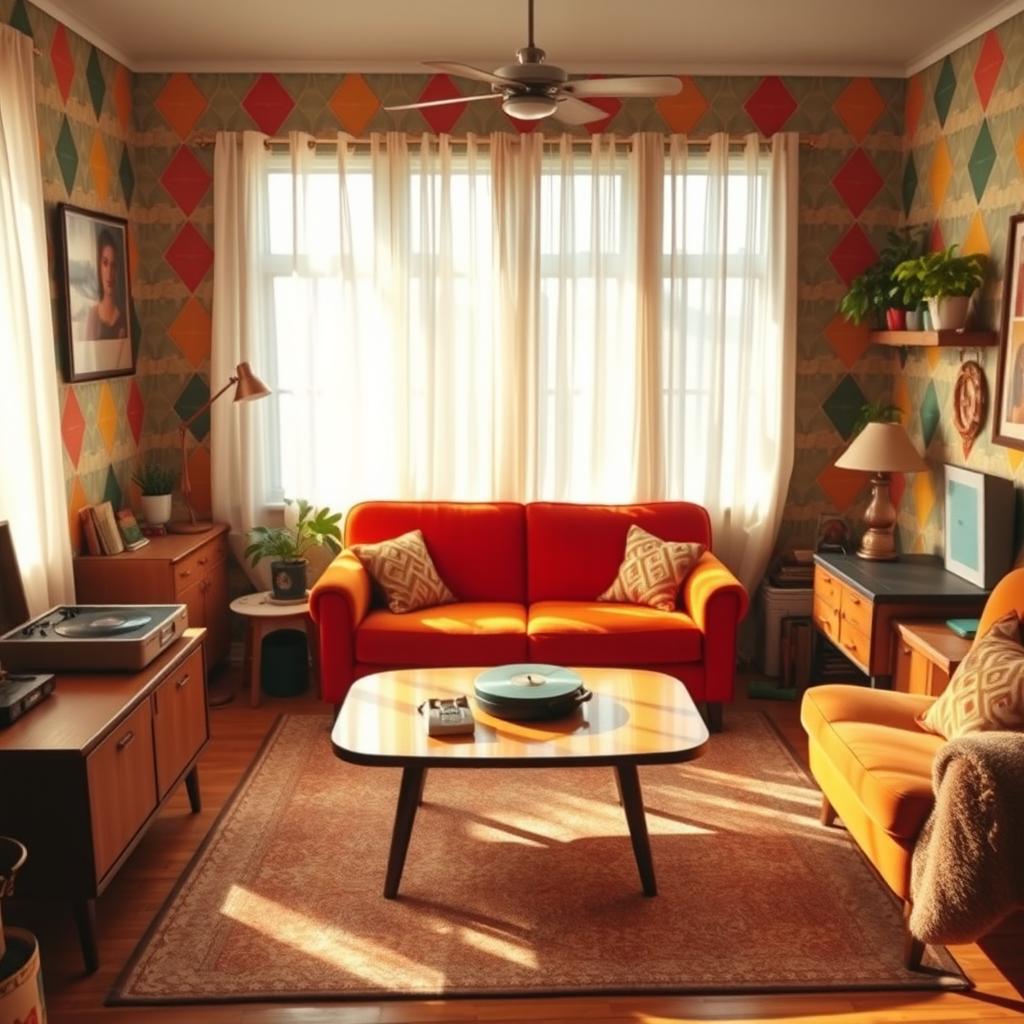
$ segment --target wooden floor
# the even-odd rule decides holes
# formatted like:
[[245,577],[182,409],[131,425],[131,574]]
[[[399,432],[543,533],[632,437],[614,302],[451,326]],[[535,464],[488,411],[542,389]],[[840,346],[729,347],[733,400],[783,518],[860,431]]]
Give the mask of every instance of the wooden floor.
[[[258,710],[239,700],[211,712],[213,738],[200,764],[204,808],[199,816],[190,816],[184,789],[175,795],[98,904],[100,970],[90,977],[83,974],[70,910],[60,906],[18,905],[8,908],[7,923],[31,928],[40,938],[50,1022],[152,1024],[256,1024],[260,1022],[318,1022],[529,1021],[588,1020],[596,1024],[702,1020],[875,1022],[882,1021],[934,1022],[1017,1020],[1024,1012],[1024,915],[1019,915],[982,944],[951,949],[978,987],[968,994],[908,993],[861,993],[789,996],[557,998],[469,1000],[364,1004],[235,1005],[173,1008],[103,1008],[103,1001],[113,981],[241,777],[274,720],[282,712],[325,712],[327,707],[309,698],[267,699]],[[802,749],[802,735],[793,703],[759,701],[749,703],[770,713],[797,749]]]

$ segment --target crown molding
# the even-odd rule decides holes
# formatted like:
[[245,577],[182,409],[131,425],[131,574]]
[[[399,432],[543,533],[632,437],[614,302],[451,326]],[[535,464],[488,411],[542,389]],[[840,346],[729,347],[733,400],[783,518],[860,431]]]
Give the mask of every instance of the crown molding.
[[111,57],[133,71],[137,70],[131,59],[122,50],[111,43],[92,27],[82,21],[62,4],[56,0],[29,0],[32,4],[62,23],[69,29],[81,36]]
[[981,18],[974,21],[955,35],[940,45],[925,52],[910,61],[902,71],[903,77],[909,78],[963,46],[971,42],[1024,10],[1024,0],[1008,0],[993,11]]

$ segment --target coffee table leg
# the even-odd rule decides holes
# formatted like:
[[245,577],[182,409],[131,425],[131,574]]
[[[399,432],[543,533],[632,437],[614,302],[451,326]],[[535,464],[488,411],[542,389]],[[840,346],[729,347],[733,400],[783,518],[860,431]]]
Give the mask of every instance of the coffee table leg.
[[427,768],[422,769],[422,770],[419,788],[419,792],[417,801],[417,805],[420,806],[423,804],[423,797],[427,773]]
[[421,797],[425,771],[423,767],[406,766],[403,771],[394,825],[383,896],[391,900],[397,896],[417,807]]
[[645,896],[652,897],[657,894],[657,890],[637,766],[631,764],[616,765],[616,770],[622,802],[630,832],[635,857]]

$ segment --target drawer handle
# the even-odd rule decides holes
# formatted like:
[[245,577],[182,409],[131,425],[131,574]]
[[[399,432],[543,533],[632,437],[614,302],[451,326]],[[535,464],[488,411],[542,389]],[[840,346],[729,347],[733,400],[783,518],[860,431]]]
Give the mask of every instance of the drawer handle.
[[860,599],[856,597],[851,596],[850,601],[855,605],[860,605],[861,603]]
[[179,576],[183,578],[187,577],[191,575],[191,570],[184,570],[179,572]]
[[187,672],[176,684],[176,688],[180,690],[189,682],[190,677]]
[[116,750],[119,752],[123,751],[134,739],[134,732],[131,730],[123,736],[116,744]]
[[205,557],[198,559],[198,564],[201,565],[205,565],[208,563],[208,559]]
[[823,618],[818,620],[819,625],[825,630],[830,631],[831,629],[831,622],[828,620]]
[[831,584],[833,581],[831,577],[823,574],[822,578],[823,582]]
[[908,656],[911,655],[911,648],[904,646],[903,649],[903,654]]
[[846,642],[843,645],[844,648],[851,651],[856,651],[857,647],[855,643]]

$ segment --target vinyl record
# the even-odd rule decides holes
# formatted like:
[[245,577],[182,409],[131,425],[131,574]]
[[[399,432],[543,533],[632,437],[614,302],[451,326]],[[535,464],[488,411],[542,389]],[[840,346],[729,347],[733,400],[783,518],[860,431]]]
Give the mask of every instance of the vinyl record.
[[85,613],[75,619],[55,625],[54,630],[58,635],[76,639],[109,637],[131,632],[150,623],[153,616],[145,615],[124,616],[107,612]]

